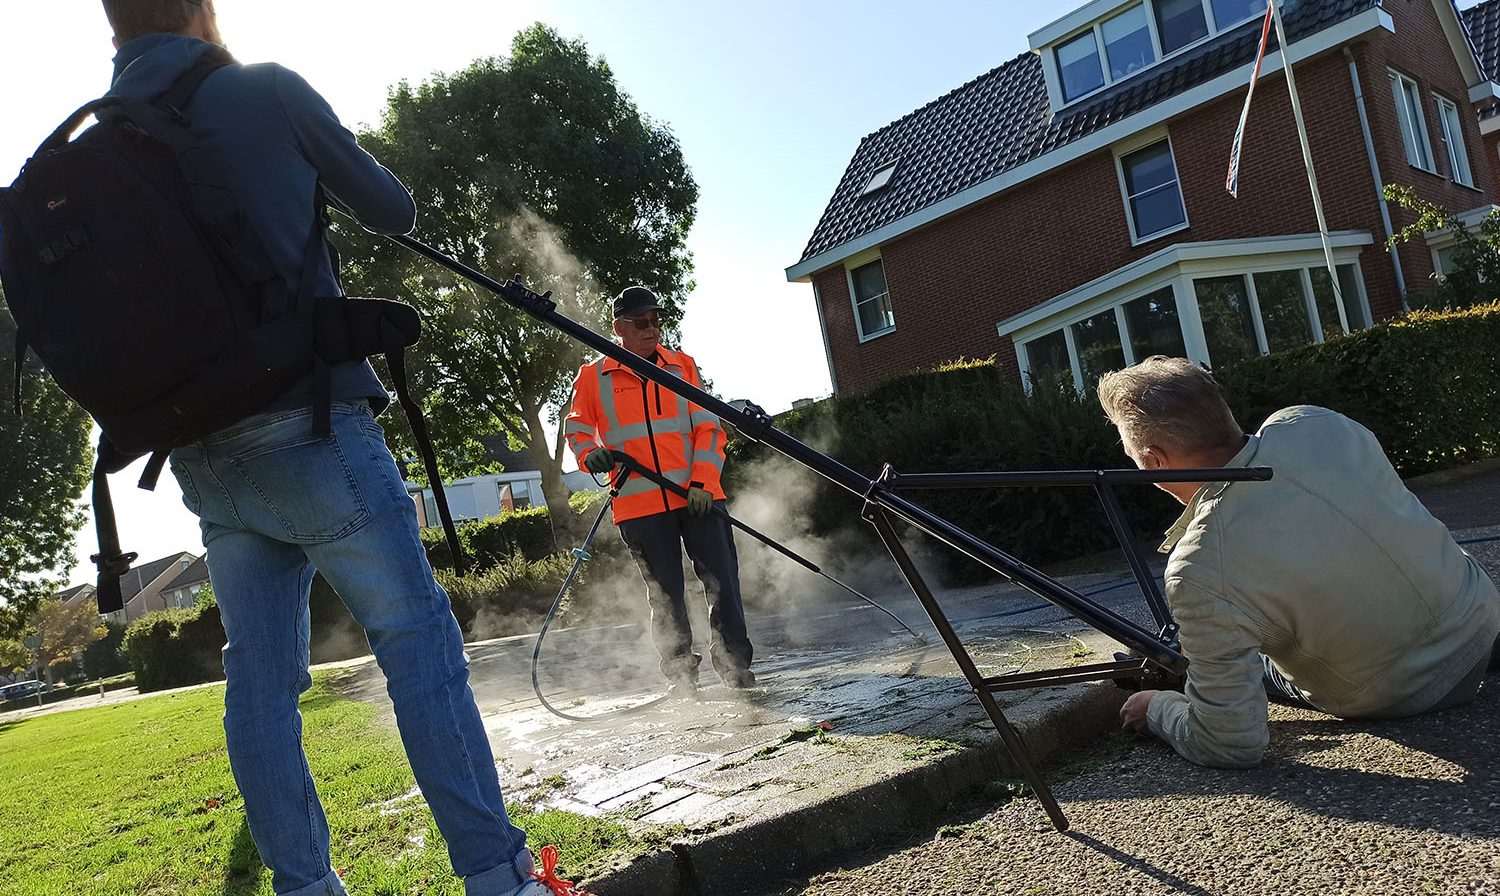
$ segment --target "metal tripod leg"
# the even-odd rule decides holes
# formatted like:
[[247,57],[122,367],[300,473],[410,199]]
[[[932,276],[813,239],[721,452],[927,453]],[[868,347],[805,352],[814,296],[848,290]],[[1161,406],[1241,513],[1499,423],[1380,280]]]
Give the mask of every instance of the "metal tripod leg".
[[1034,766],[1024,742],[1002,713],[983,677],[920,573],[901,543],[888,514],[883,508],[867,505],[865,516],[873,525],[918,599],[922,604],[990,718],[1001,738],[1012,761],[1045,809],[1058,832],[1068,830],[1068,822],[1045,781]]

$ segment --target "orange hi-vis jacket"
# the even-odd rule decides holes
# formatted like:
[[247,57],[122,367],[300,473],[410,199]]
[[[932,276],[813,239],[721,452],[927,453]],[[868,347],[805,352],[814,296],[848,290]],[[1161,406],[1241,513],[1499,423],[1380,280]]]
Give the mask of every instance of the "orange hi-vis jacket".
[[[581,467],[587,454],[600,448],[626,452],[641,465],[684,487],[696,486],[707,490],[716,501],[725,499],[721,481],[726,441],[718,416],[641,377],[611,358],[603,358],[582,366],[574,383],[575,396],[563,432]],[[628,479],[613,503],[614,523],[686,507],[685,499],[637,475]],[[658,346],[655,357],[656,365],[701,389],[701,378],[692,357]]]

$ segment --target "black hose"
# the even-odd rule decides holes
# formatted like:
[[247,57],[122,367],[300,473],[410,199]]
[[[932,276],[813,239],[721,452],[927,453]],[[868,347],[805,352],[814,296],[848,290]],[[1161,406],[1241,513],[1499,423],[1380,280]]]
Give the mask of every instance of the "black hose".
[[628,475],[628,471],[621,474],[612,487],[581,546],[573,550],[575,560],[559,590],[538,634],[531,661],[531,678],[534,692],[542,706],[554,715],[569,721],[588,722],[604,718],[622,716],[641,711],[662,702],[669,695],[664,693],[644,703],[618,710],[609,711],[586,717],[569,714],[553,706],[543,695],[539,682],[539,659],[543,643],[550,626],[556,618],[564,600],[583,562],[591,558],[588,549],[621,486]]
[[[554,715],[567,720],[585,722],[635,713],[656,705],[669,697],[665,693],[642,704],[585,717],[569,714],[553,706],[543,695],[539,682],[539,660],[543,643],[550,626],[554,622],[583,562],[591,558],[588,549],[621,486],[630,475],[639,475],[684,497],[687,490],[647,469],[624,452],[613,452],[621,470],[611,485],[610,491],[581,546],[573,550],[575,559],[546,616],[537,637],[531,661],[531,678],[534,692],[542,706]],[[788,558],[846,590],[867,604],[883,612],[910,634],[922,646],[928,646],[928,640],[914,630],[892,611],[826,572],[805,558],[731,516],[720,506],[716,505],[711,509],[730,523]]]

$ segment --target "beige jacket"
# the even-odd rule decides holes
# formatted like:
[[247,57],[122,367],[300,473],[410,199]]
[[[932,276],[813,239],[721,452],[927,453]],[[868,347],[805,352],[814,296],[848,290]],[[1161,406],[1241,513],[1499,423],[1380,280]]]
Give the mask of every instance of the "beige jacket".
[[1270,466],[1271,482],[1209,483],[1199,490],[1167,536],[1166,590],[1190,664],[1185,693],[1161,692],[1149,703],[1148,727],[1185,757],[1206,766],[1243,767],[1257,765],[1268,742],[1267,699],[1262,686],[1262,652],[1318,706],[1340,717],[1395,717],[1420,713],[1444,697],[1490,650],[1500,629],[1500,596],[1488,576],[1401,482],[1373,435],[1349,418],[1323,408],[1300,406],[1276,411],[1227,466]]

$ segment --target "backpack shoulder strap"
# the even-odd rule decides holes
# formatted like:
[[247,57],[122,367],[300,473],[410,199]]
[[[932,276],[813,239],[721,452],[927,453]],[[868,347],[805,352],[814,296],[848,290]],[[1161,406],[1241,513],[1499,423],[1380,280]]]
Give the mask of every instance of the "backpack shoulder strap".
[[213,46],[160,97],[152,104],[176,117],[181,117],[182,110],[206,78],[214,72],[237,61],[224,47]]

